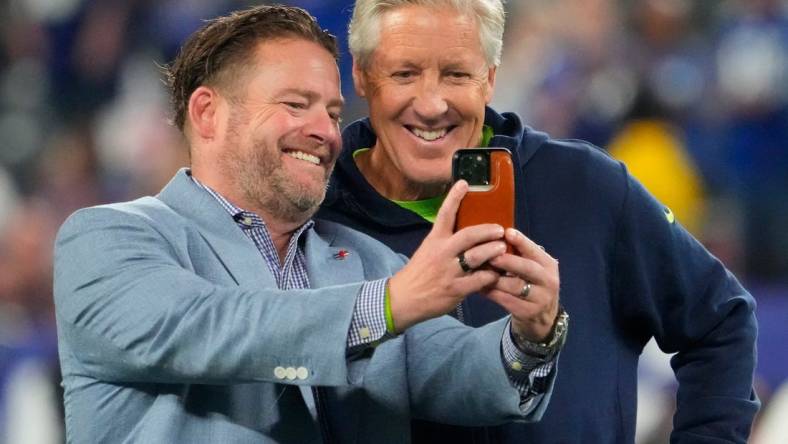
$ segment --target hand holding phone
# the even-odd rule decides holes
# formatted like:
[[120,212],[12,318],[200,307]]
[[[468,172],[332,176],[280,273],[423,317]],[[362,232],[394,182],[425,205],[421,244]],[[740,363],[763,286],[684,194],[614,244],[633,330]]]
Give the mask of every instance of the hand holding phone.
[[[500,275],[494,285],[485,289],[482,294],[500,305],[512,315],[512,332],[532,342],[543,343],[558,324],[560,279],[558,262],[538,245],[518,231],[508,229],[505,238],[509,255],[500,255],[492,258],[477,270],[496,270]],[[506,229],[514,227],[514,169],[510,151],[502,148],[473,148],[457,150],[453,159],[453,177],[455,181],[462,179],[469,183],[469,189],[459,206],[456,217],[455,231],[469,226],[490,223],[499,224]],[[563,332],[557,346],[540,347],[538,353],[547,349],[554,353],[561,348],[568,318],[563,314]],[[535,262],[539,267],[533,268]]]

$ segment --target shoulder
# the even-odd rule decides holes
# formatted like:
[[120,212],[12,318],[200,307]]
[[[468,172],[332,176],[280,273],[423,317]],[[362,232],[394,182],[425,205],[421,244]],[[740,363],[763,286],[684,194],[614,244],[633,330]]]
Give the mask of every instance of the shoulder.
[[184,218],[160,200],[154,197],[147,196],[132,201],[95,206],[81,209],[69,216],[59,230],[59,238],[71,233],[99,229],[126,229],[131,230],[146,227],[160,231],[186,223]]
[[593,201],[598,204],[605,202],[611,205],[611,209],[618,208],[626,197],[629,186],[629,175],[623,163],[613,158],[603,149],[589,142],[576,139],[554,139],[550,137],[543,139],[541,146],[522,168],[527,183],[533,188],[538,184],[559,194],[566,194]]
[[511,149],[515,152],[517,165],[531,175],[539,176],[571,186],[573,183],[586,188],[591,183],[605,182],[610,185],[625,185],[626,173],[622,163],[614,159],[603,149],[589,142],[578,139],[560,139],[551,137],[548,133],[540,131],[523,124],[517,114],[509,112],[499,113],[489,107],[486,111],[485,123],[494,129],[495,136],[491,142]]
[[591,170],[603,173],[612,174],[621,176],[623,172],[623,164],[614,158],[605,150],[587,141],[576,139],[556,139],[548,138],[543,143],[542,149],[537,152],[534,157],[545,161],[558,163],[562,168],[570,168],[575,171],[580,170]]

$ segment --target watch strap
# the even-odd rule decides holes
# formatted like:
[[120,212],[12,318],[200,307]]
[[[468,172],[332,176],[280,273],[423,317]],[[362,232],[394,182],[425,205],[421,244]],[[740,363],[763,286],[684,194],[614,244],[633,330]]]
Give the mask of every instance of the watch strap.
[[513,342],[524,354],[546,360],[551,359],[562,348],[565,341],[568,328],[569,317],[563,307],[559,305],[559,309],[550,332],[543,342],[533,342],[517,334],[512,331]]

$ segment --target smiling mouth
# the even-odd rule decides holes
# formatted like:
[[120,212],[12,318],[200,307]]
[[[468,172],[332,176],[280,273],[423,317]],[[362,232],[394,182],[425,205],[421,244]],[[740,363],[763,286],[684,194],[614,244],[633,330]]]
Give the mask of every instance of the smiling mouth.
[[287,150],[283,152],[293,158],[307,162],[316,165],[320,165],[320,158],[314,155],[297,150]]
[[430,142],[438,140],[443,138],[455,127],[453,126],[445,127],[432,130],[427,130],[405,125],[406,129],[414,135],[419,138],[426,141]]

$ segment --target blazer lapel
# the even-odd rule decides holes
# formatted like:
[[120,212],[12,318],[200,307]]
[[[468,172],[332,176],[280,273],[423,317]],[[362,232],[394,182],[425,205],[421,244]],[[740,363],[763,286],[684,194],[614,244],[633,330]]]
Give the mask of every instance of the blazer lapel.
[[355,282],[359,282],[365,280],[363,268],[359,254],[349,245],[343,245],[336,242],[336,235],[335,226],[316,220],[313,229],[307,232],[304,249],[310,285],[313,288],[318,288]]
[[276,287],[276,281],[253,242],[238,228],[234,220],[215,198],[194,183],[184,168],[178,171],[176,175],[165,187],[157,197],[178,213],[194,222],[203,238],[210,246],[216,256],[238,285],[259,285]]

